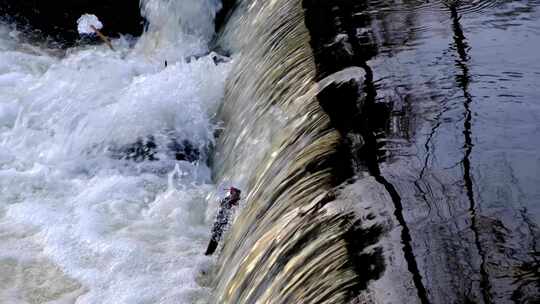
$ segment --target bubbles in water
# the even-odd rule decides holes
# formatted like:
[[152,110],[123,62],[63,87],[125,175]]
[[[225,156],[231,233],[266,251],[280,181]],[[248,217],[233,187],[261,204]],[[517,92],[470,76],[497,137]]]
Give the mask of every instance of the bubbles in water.
[[159,59],[163,62],[165,60],[171,61],[176,60],[192,55],[203,54],[208,52],[208,43],[211,39],[214,33],[214,18],[221,6],[221,0],[207,0],[203,1],[191,0],[183,0],[179,1],[171,0],[141,0],[141,9],[144,16],[149,22],[147,31],[138,43],[137,48],[139,51]]
[[[8,288],[0,287],[0,302],[45,300],[84,303],[192,303],[204,300],[210,291],[195,280],[210,261],[203,254],[209,233],[206,197],[214,190],[206,162],[215,127],[211,121],[221,100],[230,63],[215,63],[213,55],[206,55],[213,30],[213,18],[219,6],[217,1],[149,1],[141,3],[150,23],[149,29],[132,48],[123,37],[113,42],[117,53],[104,46],[85,46],[71,49],[61,58],[50,55],[43,47],[36,52],[20,46],[16,33],[6,25],[0,25],[0,270],[0,281],[18,279]],[[24,280],[24,266],[38,273],[47,272],[51,279],[39,290],[33,280]]]
[[103,28],[103,25],[97,17],[97,16],[90,14],[83,14],[77,21],[77,27],[79,34],[93,34],[95,33],[95,29],[99,30]]

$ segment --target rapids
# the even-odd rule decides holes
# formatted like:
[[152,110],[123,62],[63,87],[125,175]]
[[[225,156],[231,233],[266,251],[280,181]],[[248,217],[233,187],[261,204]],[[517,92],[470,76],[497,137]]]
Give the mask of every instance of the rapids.
[[[214,192],[207,161],[217,127],[213,119],[222,97],[229,63],[215,64],[209,49],[214,27],[213,19],[221,4],[215,0],[174,1],[146,0],[141,3],[142,11],[149,23],[148,29],[138,40],[127,36],[113,40],[116,53],[104,46],[80,46],[61,51],[27,40],[24,34],[8,23],[0,23],[0,303],[72,303],[76,298],[76,303],[197,303],[206,301],[210,289],[200,285],[200,275],[212,261],[201,254],[207,242],[212,209],[208,209],[207,196]],[[117,157],[118,148],[152,138],[155,149],[154,160],[135,161],[127,157]],[[177,161],[169,150],[170,142],[188,142],[200,153],[197,161]]]

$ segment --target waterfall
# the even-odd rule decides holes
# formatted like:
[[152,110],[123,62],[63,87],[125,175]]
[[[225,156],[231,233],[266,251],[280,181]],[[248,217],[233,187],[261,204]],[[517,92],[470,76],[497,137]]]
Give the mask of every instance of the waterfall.
[[380,229],[376,224],[365,228],[339,197],[338,178],[345,165],[350,165],[341,134],[332,125],[329,117],[322,109],[316,95],[332,82],[342,82],[353,79],[361,80],[363,74],[354,68],[318,82],[314,58],[301,1],[245,1],[238,2],[219,38],[218,45],[237,55],[226,85],[225,95],[219,116],[224,121],[223,132],[219,138],[213,162],[215,179],[219,182],[229,182],[246,190],[245,201],[224,243],[215,275],[215,287],[214,302],[219,303],[345,303],[355,297],[373,273],[380,271],[370,259],[377,255],[363,250],[375,242]]
[[[182,303],[473,303],[538,301],[538,145],[538,67],[534,45],[538,45],[538,1],[330,1],[308,0],[143,0],[129,4],[72,0],[60,11],[29,0],[0,0],[0,14],[22,13],[0,20],[0,303],[76,303],[81,304]],[[230,216],[231,222],[213,256],[204,255],[224,185],[242,189],[242,200]],[[89,37],[80,40],[75,30],[80,5],[88,5],[101,20],[115,50]],[[118,10],[130,18],[116,20]]]
[[[476,1],[466,4],[441,1],[426,3],[405,2],[238,0],[220,34],[217,45],[235,55],[219,117],[224,123],[213,160],[215,180],[235,184],[244,190],[245,200],[224,242],[214,275],[214,303],[497,303],[538,301],[538,263],[537,186],[531,186],[537,179],[538,144],[533,130],[536,120],[521,119],[524,112],[538,112],[536,93],[530,90],[538,76],[505,77],[498,74],[501,70],[525,69],[529,75],[537,68],[528,47],[539,34],[533,16],[538,15],[538,2],[502,1]],[[491,44],[499,39],[516,41],[517,46]],[[495,92],[499,86],[510,91],[507,96]],[[507,102],[523,103],[523,112]],[[424,163],[416,164],[424,151]],[[512,88],[501,84],[513,80]],[[513,136],[504,136],[509,129]]]

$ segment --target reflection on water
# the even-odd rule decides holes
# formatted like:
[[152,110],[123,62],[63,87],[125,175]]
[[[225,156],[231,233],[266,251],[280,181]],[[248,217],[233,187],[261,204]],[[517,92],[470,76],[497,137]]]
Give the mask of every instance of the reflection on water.
[[540,216],[540,110],[540,62],[538,55],[540,44],[540,1],[480,1],[368,1],[367,6],[357,5],[355,17],[362,18],[369,15],[369,31],[357,21],[359,36],[368,32],[371,40],[376,42],[376,55],[367,57],[369,69],[373,72],[371,107],[385,108],[388,115],[377,115],[367,127],[374,137],[379,163],[371,173],[380,174],[381,184],[388,183],[387,188],[396,203],[396,218],[410,237],[402,237],[404,255],[415,254],[406,260],[417,268],[418,274],[410,266],[421,303],[538,303],[540,299],[540,248],[538,244]]

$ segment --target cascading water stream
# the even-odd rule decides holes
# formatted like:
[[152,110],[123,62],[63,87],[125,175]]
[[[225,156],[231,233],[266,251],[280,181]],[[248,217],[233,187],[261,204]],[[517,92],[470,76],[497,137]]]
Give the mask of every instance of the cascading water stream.
[[0,303],[199,303],[208,297],[209,289],[201,285],[201,274],[211,261],[201,254],[208,239],[207,196],[214,190],[206,163],[216,127],[212,121],[223,94],[224,83],[230,64],[214,62],[208,46],[213,34],[213,19],[220,5],[218,0],[188,1],[143,0],[140,6],[149,23],[148,30],[138,39],[123,37],[113,41],[116,53],[103,46],[81,46],[69,49],[60,57],[57,50],[25,42],[24,33],[18,32],[10,24],[0,23]]
[[[141,0],[141,9],[148,22],[145,33],[136,39],[125,36],[113,40],[115,53],[106,46],[80,46],[62,50],[45,46],[8,23],[0,23],[0,303],[489,303],[538,303],[539,278],[538,137],[539,98],[535,85],[540,75],[534,46],[539,46],[538,0],[415,1],[222,0],[227,10],[219,11],[221,0]],[[213,259],[203,256],[217,204],[216,183],[231,184],[242,189],[243,200]],[[232,53],[232,60],[210,52],[217,48]],[[222,31],[214,35],[214,18]]]

